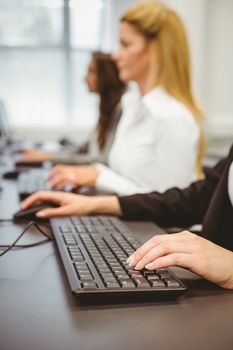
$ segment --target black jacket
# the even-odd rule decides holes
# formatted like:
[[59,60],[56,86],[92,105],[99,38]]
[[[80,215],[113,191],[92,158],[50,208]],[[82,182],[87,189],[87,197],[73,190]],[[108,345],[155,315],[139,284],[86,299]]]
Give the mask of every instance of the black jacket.
[[170,189],[163,193],[156,192],[119,197],[120,204],[123,212],[123,218],[130,220],[148,220],[153,221],[161,226],[168,227],[189,227],[195,224],[202,224],[203,228],[201,234],[204,237],[226,248],[233,250],[233,208],[228,195],[228,176],[229,168],[233,160],[233,147],[232,145],[228,157],[222,160],[208,172],[205,179],[193,183],[187,188],[182,190],[177,188]]

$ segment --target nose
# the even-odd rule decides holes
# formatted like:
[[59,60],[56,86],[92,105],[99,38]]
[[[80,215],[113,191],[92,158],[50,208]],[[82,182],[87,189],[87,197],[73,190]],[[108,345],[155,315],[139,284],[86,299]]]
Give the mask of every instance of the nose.
[[89,74],[87,73],[84,78],[84,80],[88,88],[89,90],[90,88],[90,83]]
[[119,57],[119,48],[117,51],[113,52],[111,56],[114,61],[118,61]]

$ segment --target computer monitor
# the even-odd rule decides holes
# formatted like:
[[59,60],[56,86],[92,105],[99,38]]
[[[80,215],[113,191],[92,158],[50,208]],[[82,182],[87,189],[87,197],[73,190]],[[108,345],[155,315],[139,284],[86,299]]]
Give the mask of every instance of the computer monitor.
[[2,138],[6,140],[8,140],[10,139],[12,135],[10,126],[9,121],[8,115],[3,101],[0,98],[0,138]]

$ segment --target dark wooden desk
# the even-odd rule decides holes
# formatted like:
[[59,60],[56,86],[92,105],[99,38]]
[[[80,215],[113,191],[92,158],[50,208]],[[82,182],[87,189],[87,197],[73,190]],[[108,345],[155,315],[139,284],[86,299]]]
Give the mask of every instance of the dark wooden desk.
[[[227,350],[233,349],[233,292],[220,289],[183,269],[176,269],[177,274],[182,278],[189,288],[186,294],[177,300],[173,301],[156,301],[158,302],[106,305],[80,305],[76,299],[70,294],[66,278],[56,250],[55,243],[51,242],[38,247],[15,251],[11,251],[0,259],[0,350],[7,350],[91,350],[109,350],[134,349],[152,350],[182,349]],[[11,181],[3,181],[3,191],[0,195],[0,218],[9,218],[18,207],[18,201],[15,191],[15,184]],[[9,242],[22,231],[23,226],[3,222],[0,226],[0,243]],[[128,225],[138,229],[137,236],[142,240],[146,240],[155,232],[160,231],[156,227],[145,235],[140,232],[140,223],[132,223]],[[28,241],[41,239],[40,234],[31,229],[24,239]]]

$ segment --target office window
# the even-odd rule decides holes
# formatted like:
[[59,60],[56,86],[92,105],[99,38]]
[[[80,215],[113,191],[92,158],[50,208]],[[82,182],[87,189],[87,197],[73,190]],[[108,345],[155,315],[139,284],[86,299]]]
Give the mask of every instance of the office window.
[[[97,48],[100,46],[101,20],[103,8],[104,4],[102,0],[95,0],[97,1],[90,0],[80,1],[74,0],[69,1],[70,15],[71,43],[72,47],[79,48]],[[82,14],[82,16],[79,15]]]
[[0,69],[1,73],[0,86],[0,97],[6,102],[11,119],[12,124],[16,126],[57,126],[75,124],[81,124],[88,125],[93,124],[97,116],[97,109],[98,97],[88,93],[84,80],[85,75],[92,51],[101,48],[103,28],[103,11],[108,0],[0,0]]
[[63,0],[0,0],[0,44],[2,45],[17,46],[50,44],[52,45],[59,44],[62,39],[63,25],[62,18]]

